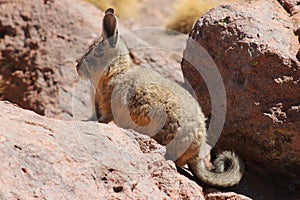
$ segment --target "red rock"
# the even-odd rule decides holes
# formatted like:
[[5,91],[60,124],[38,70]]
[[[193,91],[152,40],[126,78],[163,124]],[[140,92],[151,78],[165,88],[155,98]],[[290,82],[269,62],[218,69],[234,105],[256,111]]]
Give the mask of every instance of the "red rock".
[[223,192],[219,192],[215,193],[210,193],[205,195],[206,200],[251,200],[251,199],[245,196],[237,194],[233,192],[227,192],[221,193]]
[[175,164],[164,159],[165,148],[146,136],[127,130],[119,128],[112,124],[100,124],[96,122],[64,121],[39,116],[33,112],[16,107],[9,103],[0,101],[0,150],[1,154],[0,163],[0,193],[1,199],[30,199],[34,198],[41,199],[119,199],[147,199],[151,198],[160,199],[204,199],[201,187],[194,182],[176,172]]
[[299,2],[300,4],[299,0],[282,0],[277,2],[280,2],[282,6],[286,9],[286,11],[292,15],[293,15],[299,12]]
[[182,52],[185,46],[185,42],[187,36],[182,34],[175,34],[175,31],[171,31],[167,32],[166,30],[159,28],[139,28],[141,29],[136,29],[124,31],[121,36],[122,39],[125,43],[131,54],[134,63],[146,68],[150,68],[159,73],[165,77],[174,81],[180,84],[182,84],[184,81],[181,69],[180,63],[182,56]]
[[[83,107],[90,101],[84,95],[72,97],[73,87],[77,74],[75,69],[76,61],[85,51],[92,42],[99,36],[100,32],[102,13],[92,5],[79,0],[53,1],[47,1],[34,0],[30,1],[8,1],[0,4],[0,64],[1,62],[0,74],[8,83],[4,92],[2,98],[43,115],[59,118],[68,119],[72,118],[72,103],[77,107]],[[91,115],[91,111],[86,109],[85,115]]]
[[[212,57],[222,76],[225,85],[227,100],[227,109],[225,125],[218,144],[223,149],[233,149],[246,161],[246,165],[249,170],[267,176],[282,187],[292,190],[300,186],[300,156],[299,152],[300,142],[300,113],[298,108],[300,101],[300,64],[296,57],[299,47],[298,38],[293,34],[294,24],[286,11],[276,1],[252,1],[240,5],[236,4],[219,7],[210,11],[197,21],[190,35],[198,44],[202,45]],[[184,60],[182,67],[184,75],[193,87],[206,116],[210,117],[210,98],[205,83],[196,70]],[[187,47],[184,54],[194,62],[203,62],[199,55],[193,55],[193,51]],[[211,82],[216,77],[208,77]],[[210,70],[210,66],[206,66],[205,70]]]

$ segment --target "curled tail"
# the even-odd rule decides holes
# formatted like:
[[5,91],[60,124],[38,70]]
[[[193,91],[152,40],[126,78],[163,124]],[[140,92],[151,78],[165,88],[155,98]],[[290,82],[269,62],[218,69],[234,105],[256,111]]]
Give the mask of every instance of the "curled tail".
[[189,168],[192,172],[194,176],[195,176],[206,184],[218,187],[229,187],[238,184],[242,178],[244,170],[244,165],[242,161],[235,153],[229,151],[225,151],[220,154],[214,162],[216,169],[210,171],[205,167],[204,162],[198,155],[193,158],[188,162]]

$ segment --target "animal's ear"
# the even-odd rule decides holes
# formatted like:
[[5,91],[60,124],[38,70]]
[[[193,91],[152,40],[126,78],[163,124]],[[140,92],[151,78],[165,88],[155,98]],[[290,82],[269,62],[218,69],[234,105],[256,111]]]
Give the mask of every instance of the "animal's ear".
[[104,40],[108,40],[109,44],[111,47],[115,47],[117,45],[118,41],[119,34],[118,29],[118,20],[114,13],[114,9],[113,8],[109,8],[105,11],[105,15],[103,19],[103,36]]

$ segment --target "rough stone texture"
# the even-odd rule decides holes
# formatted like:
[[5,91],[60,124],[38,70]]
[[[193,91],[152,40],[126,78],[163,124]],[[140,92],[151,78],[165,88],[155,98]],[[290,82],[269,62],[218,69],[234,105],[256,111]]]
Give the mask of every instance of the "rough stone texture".
[[[290,15],[291,18],[295,26],[294,30],[295,34],[299,37],[300,35],[300,1],[298,0],[278,0],[279,2],[285,9]],[[298,51],[297,58],[299,61],[300,59],[300,51]],[[298,37],[298,41],[300,41],[300,40]]]
[[299,8],[300,1],[298,0],[278,0],[278,1],[286,10],[286,11],[292,15],[294,15],[298,13],[299,11],[300,6]]
[[[299,47],[298,39],[293,33],[294,25],[288,14],[277,1],[254,1],[239,5],[237,4],[218,7],[205,15],[196,23],[190,35],[193,39],[203,46],[214,60],[222,76],[225,85],[227,98],[227,112],[225,125],[218,145],[223,149],[234,149],[245,161],[249,170],[265,175],[271,179],[280,186],[292,190],[299,187],[300,173],[300,72],[300,66],[296,57]],[[184,75],[193,87],[206,116],[210,116],[210,98],[205,83],[196,70],[187,62],[183,60],[182,67]],[[203,63],[199,55],[193,55],[193,48],[186,47],[185,54],[192,61]],[[210,66],[206,66],[201,70],[210,70]],[[213,77],[208,81],[214,81]]]
[[[77,107],[84,107],[89,101],[86,96],[76,96],[72,99],[72,88],[77,75],[75,69],[76,61],[85,51],[88,47],[100,34],[102,13],[93,6],[84,2],[77,0],[73,0],[59,1],[55,0],[49,1],[33,0],[31,1],[8,1],[0,3],[0,75],[6,82],[6,88],[1,97],[40,114],[58,118],[70,119],[73,115],[72,110],[72,103]],[[90,113],[87,108],[85,113],[88,117]],[[86,90],[81,87],[80,90]]]
[[121,129],[112,124],[100,124],[95,122],[63,121],[40,116],[31,111],[24,110],[6,102],[0,101],[0,149],[1,153],[0,164],[0,199],[7,199],[112,199],[148,199],[152,197],[156,199],[204,199],[202,188],[192,181],[176,172],[174,162],[164,160],[165,149],[149,137],[127,130]]
[[[147,159],[135,161],[144,171],[146,166],[150,166],[152,154],[160,154],[163,150],[153,141],[131,132],[122,130],[110,125],[99,125],[95,123],[71,122],[64,122],[40,117],[32,113],[9,106],[5,108],[0,105],[0,118],[6,118],[0,123],[0,151],[5,151],[2,164],[6,166],[0,176],[0,199],[13,197],[27,198],[18,191],[26,191],[29,199],[35,195],[39,197],[58,198],[72,198],[125,199],[130,197],[117,192],[122,188],[117,187],[128,180],[127,166],[130,166],[130,172],[136,173],[138,169],[131,166],[123,157],[123,150],[132,149],[135,155],[142,157],[146,153]],[[98,37],[101,31],[101,21],[102,13],[92,6],[77,0],[18,1],[0,0],[0,96],[10,100],[25,108],[29,108],[43,115],[64,119],[85,119],[92,115],[93,107],[90,97],[89,83],[82,80],[75,80],[77,75],[75,70],[76,60],[87,50],[89,45]],[[146,35],[143,28],[140,33],[133,34],[134,41],[130,40],[128,44],[135,62],[145,67],[150,67],[169,78],[179,83],[183,81],[179,66],[180,56],[183,49],[186,36],[164,33],[156,35],[151,33]],[[176,198],[179,190],[182,199],[186,199],[186,195],[190,195],[191,199],[203,198],[202,194],[198,197],[201,192],[193,182],[176,182],[178,174],[174,175],[174,164],[169,162],[158,167],[162,174],[151,171],[134,179],[139,183],[133,193],[137,193],[145,189],[146,193],[139,196],[132,196],[141,199],[145,199],[158,194],[158,198],[174,193],[168,198]],[[162,25],[163,17],[170,13],[171,7],[163,8],[173,0],[163,1],[141,0],[145,3],[141,17],[132,21],[120,21],[120,26],[137,28],[147,26]],[[276,199],[276,193],[272,190],[264,190],[269,183],[263,183],[259,176],[252,180],[246,175],[242,183],[232,190],[238,193],[246,194],[256,199]],[[156,47],[163,47],[164,50],[152,49],[135,49],[135,40]],[[118,149],[102,155],[106,151],[98,149],[98,144],[107,147],[111,138]],[[2,92],[2,79],[6,79],[6,91]],[[130,147],[128,143],[136,144],[136,140],[140,143],[140,147]],[[153,175],[159,177],[155,180],[147,180]],[[24,153],[20,150],[18,144],[23,144]],[[84,134],[77,134],[76,129],[83,130]],[[102,134],[104,129],[105,134],[99,138],[94,133]],[[6,114],[9,109],[11,113],[21,113],[20,115]],[[53,133],[47,133],[48,123]],[[1,135],[8,132],[13,135],[5,137]],[[109,195],[96,192],[101,190],[106,191]],[[136,153],[138,148],[142,149],[143,154]],[[278,199],[287,199],[286,195],[278,197]],[[129,181],[126,191],[133,183]],[[131,159],[131,154],[126,154],[126,158]],[[114,169],[119,165],[117,172],[109,169]],[[17,175],[15,179],[10,178],[15,176],[15,171]],[[125,140],[125,146],[120,140]],[[21,155],[12,156],[19,152]],[[105,159],[112,156],[112,160]],[[99,167],[99,160],[103,161]],[[296,199],[297,195],[289,199]],[[123,164],[117,163],[120,159]],[[164,172],[171,169],[170,173]],[[169,187],[175,190],[165,189]],[[155,162],[160,165],[160,161]],[[36,138],[37,133],[40,137]]]
[[251,200],[251,199],[245,196],[241,195],[231,192],[227,192],[221,193],[223,192],[220,192],[216,193],[210,193],[205,195],[206,200]]
[[165,77],[174,81],[180,84],[184,82],[180,64],[182,57],[182,53],[184,49],[187,36],[183,34],[177,34],[173,31],[168,31],[158,28],[148,28],[146,27],[137,29],[129,30],[122,32],[122,39],[130,51],[132,58],[134,63],[146,68],[150,68],[159,73]]
[[[244,176],[241,182],[236,186],[225,192],[235,192],[235,193],[244,195],[252,199],[257,200],[298,200],[300,195],[300,190],[291,192],[284,190],[279,190],[278,187],[274,186],[270,180],[253,172],[245,171],[245,172]],[[207,189],[204,188],[204,194],[207,194],[212,192],[216,192],[215,190]]]

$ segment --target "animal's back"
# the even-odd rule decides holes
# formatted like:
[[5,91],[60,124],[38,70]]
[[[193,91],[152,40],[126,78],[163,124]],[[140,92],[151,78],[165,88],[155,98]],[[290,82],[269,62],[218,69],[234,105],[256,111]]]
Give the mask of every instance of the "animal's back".
[[[117,23],[107,23],[105,28],[115,30],[113,35],[116,39],[112,42],[108,42],[107,34],[103,34],[104,38],[90,49],[88,53],[82,57],[77,66],[78,73],[84,77],[89,77],[96,86],[96,92],[95,105],[97,117],[99,122],[107,122],[114,120],[116,124],[124,128],[129,128],[150,136],[160,143],[166,146],[167,152],[166,157],[174,161],[178,167],[188,164],[190,170],[197,178],[210,185],[224,187],[236,185],[241,179],[244,169],[243,163],[235,153],[226,151],[219,155],[214,162],[216,169],[211,171],[205,167],[203,159],[199,153],[200,149],[204,145],[206,137],[205,118],[197,102],[188,91],[183,88],[176,83],[165,78],[152,70],[142,68],[131,63],[128,51],[123,43],[118,40],[118,34]],[[109,9],[106,14],[110,16],[113,22],[117,22],[117,18],[113,14],[113,10]],[[107,29],[102,31],[108,33]]]
[[112,95],[112,104],[114,120],[120,126],[126,128],[130,128],[139,132],[150,136],[163,145],[169,145],[167,152],[167,157],[175,161],[180,157],[182,158],[177,161],[178,166],[184,164],[191,157],[198,153],[200,147],[205,140],[206,135],[205,122],[205,118],[197,102],[188,91],[183,88],[176,83],[163,77],[159,74],[151,69],[147,69],[136,66],[129,66],[130,69],[112,79],[114,87]]

